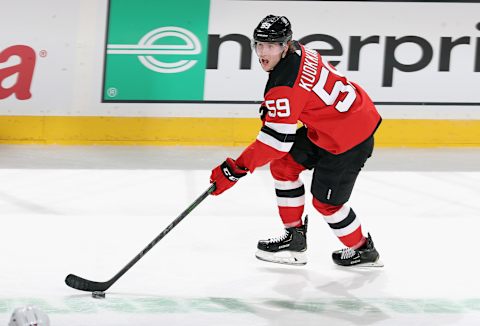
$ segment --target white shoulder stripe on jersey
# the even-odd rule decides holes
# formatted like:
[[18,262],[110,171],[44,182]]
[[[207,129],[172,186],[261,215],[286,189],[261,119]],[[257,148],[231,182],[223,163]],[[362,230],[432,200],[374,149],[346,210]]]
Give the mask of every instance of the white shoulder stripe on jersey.
[[297,126],[297,124],[286,124],[280,123],[266,122],[265,125],[266,126],[276,131],[277,132],[284,134],[296,134]]
[[293,145],[293,142],[282,142],[271,136],[261,131],[260,132],[257,137],[257,140],[281,152],[283,152],[288,153]]

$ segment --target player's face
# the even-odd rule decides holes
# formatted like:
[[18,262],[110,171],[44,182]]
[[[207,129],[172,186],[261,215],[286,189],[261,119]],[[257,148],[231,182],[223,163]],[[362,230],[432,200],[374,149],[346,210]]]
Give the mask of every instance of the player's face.
[[287,48],[287,46],[281,43],[275,42],[254,42],[253,47],[258,57],[263,70],[267,72],[271,71],[278,64]]

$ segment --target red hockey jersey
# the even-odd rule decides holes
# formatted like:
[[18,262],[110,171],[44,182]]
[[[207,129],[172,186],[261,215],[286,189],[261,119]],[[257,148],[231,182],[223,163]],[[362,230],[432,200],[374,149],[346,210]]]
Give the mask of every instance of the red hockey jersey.
[[322,59],[319,53],[295,42],[295,51],[288,54],[285,58],[281,60],[270,74],[265,90],[263,106],[268,109],[263,125],[254,143],[247,147],[237,159],[237,164],[252,171],[256,168],[281,157],[288,153],[294,143],[298,120],[307,126],[309,139],[318,146],[334,154],[340,154],[361,143],[373,134],[380,123],[381,118],[372,101],[363,89],[351,82]]

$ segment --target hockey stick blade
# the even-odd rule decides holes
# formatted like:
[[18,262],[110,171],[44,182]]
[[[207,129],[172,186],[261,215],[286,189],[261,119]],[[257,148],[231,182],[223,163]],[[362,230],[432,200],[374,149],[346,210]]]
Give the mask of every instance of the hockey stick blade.
[[78,290],[92,292],[99,291],[104,292],[109,288],[132,267],[149,251],[167,234],[209,195],[217,188],[214,182],[207,190],[203,193],[183,212],[173,221],[152,241],[115,275],[108,281],[104,282],[97,282],[88,280],[70,273],[65,279],[65,283],[70,287]]
[[112,285],[111,282],[97,282],[88,280],[80,277],[73,274],[69,274],[65,279],[65,283],[70,287],[78,290],[92,292],[99,291],[103,292],[105,291]]

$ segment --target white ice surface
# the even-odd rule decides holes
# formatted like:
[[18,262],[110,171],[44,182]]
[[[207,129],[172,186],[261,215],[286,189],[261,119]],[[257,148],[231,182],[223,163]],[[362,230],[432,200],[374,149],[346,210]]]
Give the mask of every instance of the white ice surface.
[[[223,148],[211,152],[196,149],[99,147],[95,148],[0,146],[0,212],[2,220],[0,232],[0,325],[7,325],[10,313],[16,307],[31,303],[38,306],[49,314],[52,326],[103,325],[249,325],[480,325],[480,264],[478,260],[478,243],[480,224],[480,150],[453,151],[378,151],[360,175],[350,203],[363,223],[364,231],[370,231],[386,267],[380,269],[338,268],[331,262],[330,252],[342,246],[321,217],[312,207],[309,194],[306,210],[310,217],[308,236],[308,264],[303,267],[285,266],[258,261],[254,257],[257,239],[279,235],[283,230],[277,212],[272,179],[267,169],[261,169],[241,180],[235,187],[219,197],[208,197],[109,290],[104,300],[93,299],[89,294],[73,290],[64,284],[65,275],[72,273],[97,281],[108,280],[142,249],[207,188],[211,162],[229,152]],[[311,173],[307,171],[302,177],[309,190]],[[400,160],[408,165],[391,170]],[[457,158],[458,164],[445,166]]]

